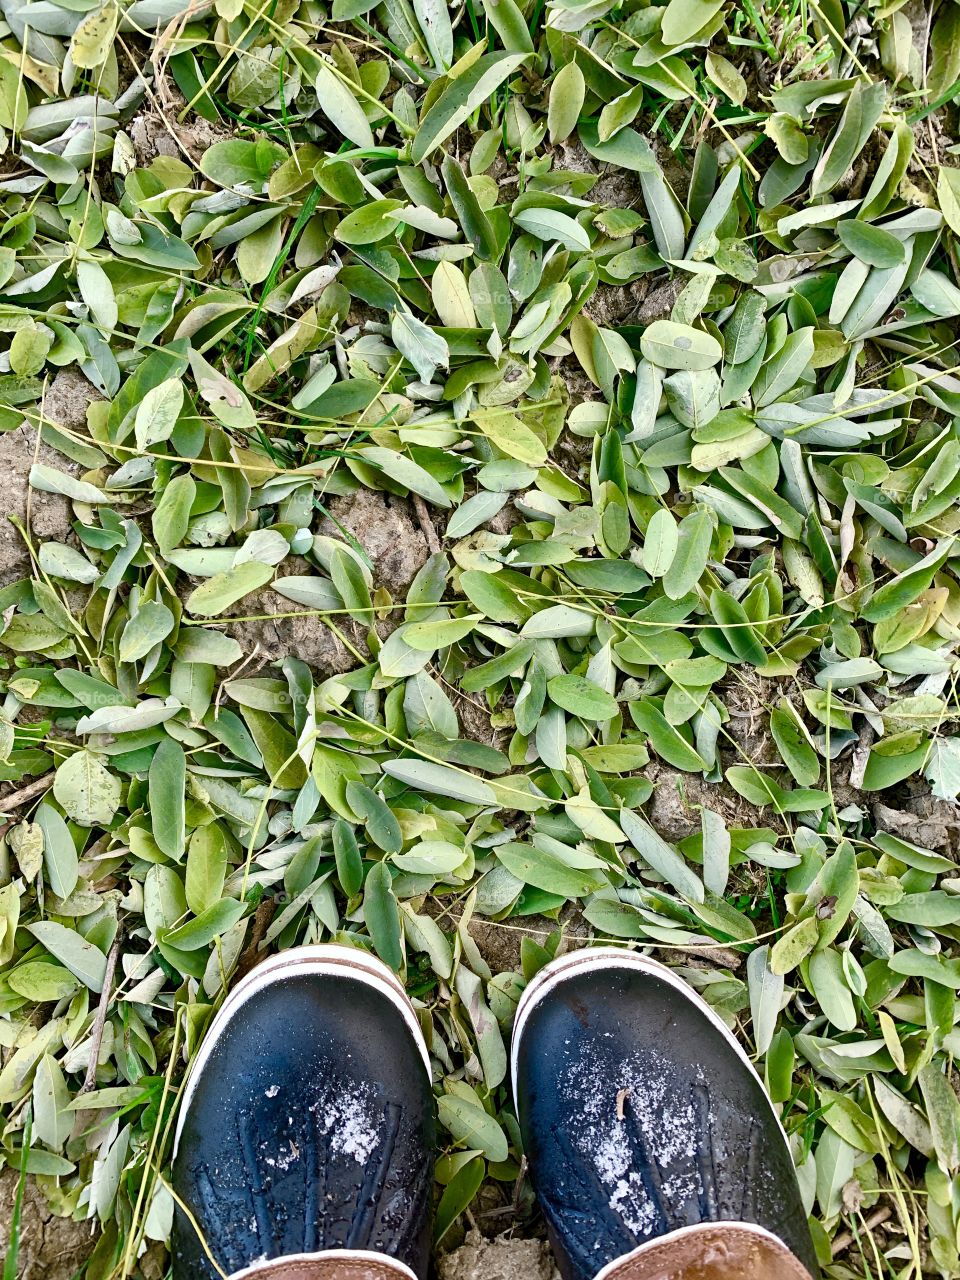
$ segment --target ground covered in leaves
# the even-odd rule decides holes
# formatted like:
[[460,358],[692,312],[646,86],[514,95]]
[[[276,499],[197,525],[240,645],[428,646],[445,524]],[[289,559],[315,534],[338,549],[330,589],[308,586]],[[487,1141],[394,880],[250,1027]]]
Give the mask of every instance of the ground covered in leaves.
[[960,4],[837,0],[465,0],[200,0],[5,0],[0,10],[0,455],[8,520],[0,531],[0,1156],[7,1277],[35,1274],[162,1278],[173,1202],[165,1179],[177,1094],[190,1058],[229,983],[267,951],[330,938],[373,949],[405,978],[432,1048],[442,1141],[436,1228],[444,1277],[550,1274],[504,1075],[511,1019],[523,983],[558,950],[606,939],[652,950],[679,969],[743,1038],[785,1119],[823,1268],[834,1279],[959,1274],[960,707],[960,371],[960,150],[952,144],[960,77]]

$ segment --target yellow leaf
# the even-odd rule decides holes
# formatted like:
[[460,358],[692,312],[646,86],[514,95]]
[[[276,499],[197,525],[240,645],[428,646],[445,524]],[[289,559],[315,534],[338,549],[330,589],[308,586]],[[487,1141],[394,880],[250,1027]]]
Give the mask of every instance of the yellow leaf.
[[108,0],[101,8],[89,14],[78,26],[72,38],[70,51],[75,67],[83,69],[92,69],[102,65],[111,50],[117,29],[119,10],[116,0]]

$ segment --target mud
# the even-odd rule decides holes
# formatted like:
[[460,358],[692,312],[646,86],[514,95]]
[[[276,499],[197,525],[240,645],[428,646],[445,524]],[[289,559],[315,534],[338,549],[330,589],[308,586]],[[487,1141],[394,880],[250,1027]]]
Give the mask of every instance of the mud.
[[[356,659],[342,637],[362,653],[366,653],[363,629],[348,618],[336,618],[336,631],[324,619],[303,611],[298,605],[268,587],[244,597],[231,611],[217,619],[242,647],[248,674],[288,655],[295,655],[312,667],[322,678],[342,673],[356,666]],[[278,576],[308,574],[313,570],[305,561],[292,556],[278,569]]]

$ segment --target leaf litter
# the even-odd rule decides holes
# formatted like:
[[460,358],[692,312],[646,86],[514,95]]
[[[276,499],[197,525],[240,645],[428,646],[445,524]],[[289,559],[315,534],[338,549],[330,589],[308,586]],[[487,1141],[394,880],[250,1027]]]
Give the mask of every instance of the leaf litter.
[[161,1276],[172,1205],[164,1180],[178,1083],[228,983],[266,950],[331,939],[373,949],[404,978],[431,1042],[444,1146],[438,1166],[437,1241],[455,1245],[467,1227],[538,1229],[505,1080],[510,1023],[523,984],[559,950],[597,939],[654,949],[696,986],[750,1049],[790,1134],[807,1209],[826,1274],[957,1275],[959,884],[957,875],[960,407],[957,349],[960,160],[952,140],[960,82],[960,20],[950,0],[914,23],[911,6],[543,3],[243,3],[7,6],[1,60],[0,449],[11,471],[1,593],[0,845],[1,1163],[34,1179],[54,1213],[100,1225],[86,1274]]

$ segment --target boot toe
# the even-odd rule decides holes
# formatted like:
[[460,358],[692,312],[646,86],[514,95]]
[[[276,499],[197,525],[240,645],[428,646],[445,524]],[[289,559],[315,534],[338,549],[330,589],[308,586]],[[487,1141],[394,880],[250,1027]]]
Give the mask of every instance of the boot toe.
[[720,1020],[681,979],[662,966],[629,953],[579,952],[536,978],[518,1011],[512,1054],[515,1093],[526,1154],[553,1241],[568,1277],[587,1280],[613,1259],[674,1230],[712,1222],[748,1222],[770,1229],[812,1270],[812,1248],[789,1148],[778,1118],[744,1052]]
[[175,1146],[173,1186],[189,1213],[178,1207],[172,1238],[175,1276],[216,1277],[208,1252],[227,1275],[262,1260],[332,1249],[369,1250],[397,1257],[422,1276],[427,1268],[434,1136],[433,1103],[424,1045],[413,1012],[392,982],[347,963],[301,958],[272,970],[262,965],[229,996],[204,1041],[187,1084]]

